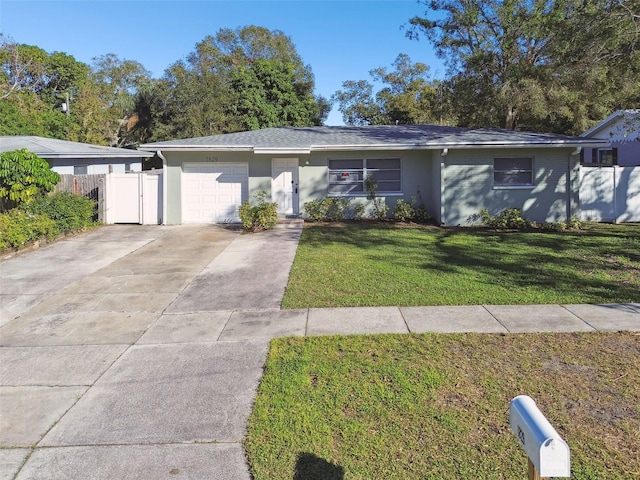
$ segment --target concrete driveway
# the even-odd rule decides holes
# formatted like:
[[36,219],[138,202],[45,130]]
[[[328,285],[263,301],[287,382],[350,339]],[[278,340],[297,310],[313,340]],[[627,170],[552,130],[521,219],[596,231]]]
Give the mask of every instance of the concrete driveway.
[[239,231],[218,226],[111,226],[0,262],[0,479],[206,478],[211,479],[249,479],[241,442],[266,355],[268,338],[245,340],[247,331],[268,323],[269,310],[278,311],[301,230],[298,225],[284,226],[256,235],[241,235]]

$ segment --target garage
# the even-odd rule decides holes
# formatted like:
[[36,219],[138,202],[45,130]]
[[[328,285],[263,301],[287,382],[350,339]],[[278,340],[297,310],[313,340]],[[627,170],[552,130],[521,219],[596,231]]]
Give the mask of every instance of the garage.
[[183,164],[182,173],[182,223],[220,223],[239,222],[238,209],[244,199],[248,199],[248,166],[244,164]]

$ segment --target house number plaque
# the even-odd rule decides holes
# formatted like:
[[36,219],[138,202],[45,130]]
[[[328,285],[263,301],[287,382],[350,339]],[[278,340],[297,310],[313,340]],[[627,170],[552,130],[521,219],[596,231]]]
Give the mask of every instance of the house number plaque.
[[220,159],[216,156],[210,156],[205,159],[209,162],[218,162],[219,160]]

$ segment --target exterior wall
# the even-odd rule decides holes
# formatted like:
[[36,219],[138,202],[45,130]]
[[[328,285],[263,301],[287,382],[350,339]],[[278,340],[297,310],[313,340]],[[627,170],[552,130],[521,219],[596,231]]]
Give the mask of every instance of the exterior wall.
[[87,174],[126,173],[126,164],[130,164],[130,172],[138,172],[142,171],[142,162],[140,158],[132,158],[130,159],[54,159],[48,160],[52,170],[60,174],[74,174],[74,166],[87,165]]
[[[540,222],[547,221],[566,221],[577,213],[579,187],[579,157],[570,155],[571,149],[531,149],[491,150],[487,149],[451,150],[444,159],[442,194],[442,214],[441,223],[450,226],[464,226],[478,224],[481,209],[487,208],[492,216],[508,208],[520,208],[527,219]],[[493,161],[494,157],[534,157],[534,187],[493,187]]]
[[[634,141],[611,141],[611,148],[617,148],[617,158],[619,166],[640,166],[640,140]],[[584,151],[584,159],[591,159],[593,149],[585,148]]]
[[[318,152],[308,155],[300,156],[299,185],[301,213],[304,213],[304,204],[315,199],[321,200],[328,195],[328,159],[366,158],[400,158],[402,167],[402,194],[381,196],[389,208],[389,214],[391,215],[398,199],[403,199],[408,202],[419,194],[430,214],[434,215],[434,206],[431,191],[433,187],[431,179],[431,151],[376,151],[356,152],[350,151]],[[366,214],[371,211],[372,201],[366,198],[366,194],[360,195],[346,196],[354,203],[363,203],[366,207]]]

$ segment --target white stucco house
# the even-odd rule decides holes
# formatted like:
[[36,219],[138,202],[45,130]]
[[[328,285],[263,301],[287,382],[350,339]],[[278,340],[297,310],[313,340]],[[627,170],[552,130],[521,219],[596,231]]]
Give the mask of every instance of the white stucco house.
[[90,144],[33,136],[0,136],[0,152],[19,150],[24,148],[46,160],[49,164],[52,170],[60,174],[70,174],[74,175],[91,174],[120,173],[139,172],[143,170],[143,163],[145,159],[153,156],[153,154],[143,151],[94,145]]
[[304,215],[304,203],[334,195],[370,206],[363,181],[371,175],[378,183],[377,196],[384,199],[392,211],[398,199],[409,201],[419,194],[428,211],[439,225],[476,225],[481,209],[486,208],[494,215],[507,208],[520,208],[527,219],[538,221],[564,221],[579,214],[579,176],[581,151],[588,148],[606,148],[610,143],[608,139],[486,129],[472,129],[431,125],[396,125],[390,126],[285,127],[143,144],[140,148],[157,154],[163,161],[164,178],[163,222],[168,224],[233,222],[238,220],[238,206],[259,191],[267,191],[283,215]]

